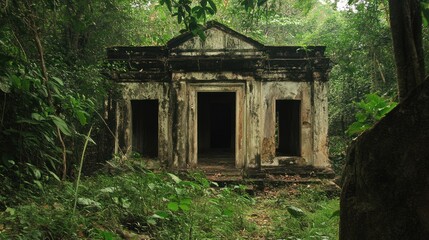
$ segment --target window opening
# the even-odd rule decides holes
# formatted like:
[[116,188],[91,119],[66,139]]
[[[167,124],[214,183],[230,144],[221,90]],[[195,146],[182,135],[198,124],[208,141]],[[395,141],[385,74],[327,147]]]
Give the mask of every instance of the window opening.
[[301,156],[301,135],[300,112],[301,100],[276,100],[275,132],[276,148],[276,156]]
[[131,100],[132,114],[132,142],[133,150],[141,155],[141,156],[146,157],[154,158],[158,157],[158,100]]

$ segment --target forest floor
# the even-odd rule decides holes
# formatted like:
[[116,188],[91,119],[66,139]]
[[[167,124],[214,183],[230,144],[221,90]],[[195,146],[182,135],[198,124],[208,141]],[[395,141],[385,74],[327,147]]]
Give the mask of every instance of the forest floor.
[[323,240],[338,239],[338,229],[339,191],[333,191],[329,182],[322,181],[316,184],[294,184],[277,187],[267,187],[253,191],[249,194],[247,186],[231,184],[225,187],[220,187],[208,180],[201,173],[175,174],[164,172],[154,172],[134,166],[118,172],[102,172],[86,177],[76,185],[76,181],[47,181],[35,180],[17,185],[10,179],[6,179],[0,191],[0,239],[178,239],[318,239]]
[[324,183],[320,185],[294,185],[271,188],[267,188],[262,191],[256,193],[254,197],[255,203],[245,214],[247,221],[254,224],[255,229],[248,231],[243,231],[242,237],[246,239],[319,239],[323,240],[334,239],[338,239],[338,228],[339,192],[334,193],[330,190],[326,191]]

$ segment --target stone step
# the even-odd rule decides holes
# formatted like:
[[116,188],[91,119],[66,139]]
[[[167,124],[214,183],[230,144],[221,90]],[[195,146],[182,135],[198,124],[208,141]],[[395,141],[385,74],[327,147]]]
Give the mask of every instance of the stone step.
[[333,170],[329,168],[317,168],[310,166],[304,166],[291,165],[287,166],[263,167],[260,169],[248,169],[246,173],[248,177],[252,178],[257,177],[263,177],[267,175],[281,175],[294,176],[296,175],[302,177],[311,177],[326,178],[331,179],[335,178],[335,174]]

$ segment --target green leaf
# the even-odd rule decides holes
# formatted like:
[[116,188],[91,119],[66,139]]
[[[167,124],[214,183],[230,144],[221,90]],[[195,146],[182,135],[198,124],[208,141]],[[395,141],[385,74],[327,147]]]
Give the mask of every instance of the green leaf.
[[30,88],[31,81],[29,81],[31,80],[27,78],[23,78],[21,81],[21,89],[24,91],[29,92]]
[[77,118],[82,126],[83,126],[87,124],[87,117],[85,117],[89,114],[82,110],[77,110],[75,113]]
[[182,17],[183,18],[182,14],[177,13],[179,14],[177,14],[177,18],[179,25],[182,21]]
[[215,12],[217,12],[217,8],[215,2],[214,4],[213,0],[208,0],[208,2],[210,6],[214,11]]
[[182,203],[185,204],[191,205],[192,201],[192,199],[190,198],[185,198],[183,199],[180,200],[181,205]]
[[7,213],[9,213],[9,215],[14,216],[16,211],[14,208],[7,207],[5,211]]
[[101,234],[100,234],[103,238],[101,239],[106,240],[112,240],[117,239],[117,235],[111,232],[107,231],[101,231]]
[[233,215],[233,211],[229,208],[225,208],[227,209],[223,209],[222,214],[223,215],[229,217]]
[[153,183],[151,183],[147,184],[147,185],[150,190],[154,190],[156,187],[157,186]]
[[172,211],[178,211],[179,209],[179,204],[176,202],[169,202],[167,205],[168,209]]
[[64,86],[64,82],[59,78],[53,76],[50,78],[56,82],[54,83],[56,83],[60,86]]
[[17,76],[13,74],[14,75],[10,75],[9,78],[11,80],[12,86],[18,89],[21,89],[21,78],[20,78]]
[[182,181],[179,177],[171,173],[167,173],[171,178],[174,182],[178,184],[179,183]]
[[211,8],[205,8],[207,9],[207,13],[208,11],[210,15],[214,15],[215,13],[215,11]]
[[303,216],[305,216],[305,214],[303,210],[297,207],[293,206],[289,206],[288,205],[287,210],[289,213],[290,214],[295,218],[299,218]]
[[41,171],[35,167],[33,169],[32,167],[33,174],[35,178],[36,179],[40,179],[42,174],[41,175]]
[[198,184],[198,183],[190,181],[182,181],[180,184],[183,186],[189,186],[194,189],[201,189],[201,185]]
[[43,191],[43,187],[42,183],[38,180],[33,180],[33,182],[39,189]]
[[112,193],[116,191],[118,189],[115,187],[107,187],[99,190],[101,191],[99,192],[106,193]]
[[340,215],[340,209],[339,209],[335,211],[334,211],[330,217],[330,218],[339,217]]
[[61,132],[67,136],[71,136],[72,134],[68,126],[64,120],[54,115],[50,115],[50,117],[54,123],[60,130]]
[[399,103],[393,102],[391,103],[380,111],[380,113],[383,117],[384,116],[395,108],[398,104]]
[[185,5],[184,7],[186,11],[186,12],[191,13],[192,10],[190,6],[189,5]]
[[201,6],[196,6],[192,8],[192,12],[197,13],[203,9]]
[[172,5],[171,0],[164,0],[164,1],[166,4],[169,11],[172,12]]
[[152,215],[153,218],[164,219],[168,219],[169,214],[167,212],[163,211],[156,211],[158,212],[154,212],[156,213]]
[[149,218],[146,220],[147,224],[152,225],[156,225],[156,220],[153,218]]
[[362,132],[366,130],[371,126],[362,122],[354,122],[354,123],[350,125],[346,131],[346,132],[349,136],[353,136],[354,135]]
[[34,120],[41,121],[45,120],[46,118],[41,115],[38,113],[32,113],[31,116]]
[[131,205],[131,201],[127,198],[120,198],[121,206],[126,209],[130,207]]
[[263,5],[268,1],[266,0],[258,0],[258,4],[257,2],[258,7],[262,6]]
[[179,205],[179,208],[184,211],[186,212],[190,210],[190,205],[189,204],[185,204],[181,202]]
[[358,122],[363,122],[367,120],[368,119],[368,115],[364,113],[360,112],[356,113],[356,118]]
[[55,179],[60,182],[61,182],[60,177],[59,179],[58,175],[53,172],[49,170],[47,170],[50,175]]
[[39,125],[42,123],[40,122],[35,120],[29,119],[19,119],[21,120],[17,120],[16,123],[25,123],[33,125]]
[[88,198],[87,198],[82,197],[77,199],[77,203],[80,205],[90,207],[101,208],[101,203],[98,202]]

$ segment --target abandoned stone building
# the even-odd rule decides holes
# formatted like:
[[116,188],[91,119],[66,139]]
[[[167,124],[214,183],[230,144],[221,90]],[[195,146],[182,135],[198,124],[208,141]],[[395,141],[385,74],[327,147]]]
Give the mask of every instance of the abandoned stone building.
[[168,166],[178,168],[188,168],[211,165],[221,165],[226,167],[242,169],[256,169],[266,166],[281,166],[285,164],[293,164],[305,166],[329,167],[327,143],[328,112],[327,105],[327,76],[329,69],[329,59],[324,56],[325,47],[266,46],[215,21],[208,23],[205,30],[206,40],[187,32],[172,39],[164,46],[126,47],[112,47],[107,50],[109,62],[116,66],[110,68],[110,77],[122,88],[122,98],[116,102],[115,152],[137,152],[146,157],[156,159]]

